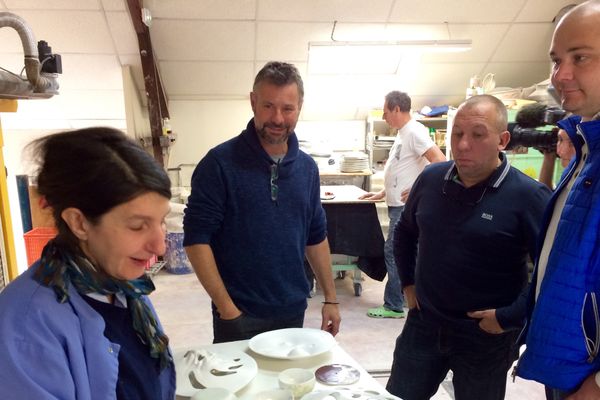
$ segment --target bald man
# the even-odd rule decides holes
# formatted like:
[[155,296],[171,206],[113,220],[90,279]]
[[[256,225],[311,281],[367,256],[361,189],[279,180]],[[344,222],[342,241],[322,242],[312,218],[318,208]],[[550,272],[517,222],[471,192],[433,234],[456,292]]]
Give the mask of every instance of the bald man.
[[529,317],[526,350],[518,365],[517,374],[523,378],[535,380],[545,384],[547,399],[600,399],[600,318],[597,299],[600,295],[600,179],[600,40],[600,1],[588,1],[574,8],[564,16],[555,29],[550,49],[550,57],[553,63],[551,80],[560,98],[562,108],[581,117],[571,117],[558,124],[566,131],[574,146],[576,155],[567,174],[554,193],[546,211],[541,238],[543,242],[537,262],[529,300],[530,307],[533,311]]
[[468,98],[457,110],[451,133],[452,161],[433,164],[424,169],[413,185],[405,207],[394,229],[394,254],[409,311],[405,325],[397,340],[387,391],[405,400],[431,399],[450,369],[453,373],[454,399],[459,400],[504,400],[508,368],[517,357],[516,338],[523,324],[526,308],[521,293],[526,293],[528,260],[537,250],[536,241],[544,208],[550,196],[550,189],[511,167],[503,150],[511,138],[507,128],[507,109],[501,101],[489,94]]

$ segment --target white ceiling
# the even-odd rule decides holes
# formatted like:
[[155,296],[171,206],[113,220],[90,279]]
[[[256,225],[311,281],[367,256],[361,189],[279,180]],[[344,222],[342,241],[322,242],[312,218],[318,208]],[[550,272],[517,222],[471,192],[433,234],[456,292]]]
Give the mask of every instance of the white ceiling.
[[[266,61],[276,59],[295,63],[303,74],[306,84],[305,119],[331,118],[363,118],[366,108],[379,106],[384,93],[395,88],[409,92],[417,109],[425,105],[457,104],[463,97],[470,76],[494,73],[497,86],[529,86],[548,77],[549,65],[547,53],[553,25],[551,21],[561,8],[578,0],[311,0],[145,0],[143,5],[152,11],[153,23],[150,29],[156,57],[169,101],[246,99],[255,74]],[[137,71],[139,88],[143,88],[136,36],[124,0],[0,0],[0,10],[16,13],[27,21],[38,40],[47,40],[54,52],[62,55],[63,73],[59,78],[60,94],[49,100],[19,101],[19,112],[13,115],[2,114],[4,127],[53,128],[77,127],[97,122],[125,127],[121,65],[133,65]],[[415,76],[407,79],[374,75],[340,76],[307,75],[308,41],[329,41],[334,21],[338,21],[335,33],[335,40],[472,39],[472,50],[463,53],[431,54],[424,56]],[[15,31],[9,28],[0,29],[0,66],[18,73],[23,65],[21,43]],[[393,87],[400,81],[404,87]]]

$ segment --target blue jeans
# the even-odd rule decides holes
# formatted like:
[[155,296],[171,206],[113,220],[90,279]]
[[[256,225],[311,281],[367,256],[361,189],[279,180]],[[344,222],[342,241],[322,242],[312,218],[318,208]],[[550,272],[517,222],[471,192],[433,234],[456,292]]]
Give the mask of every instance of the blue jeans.
[[489,334],[481,330],[473,320],[473,326],[442,327],[435,323],[425,321],[421,312],[415,309],[410,309],[404,328],[396,343],[391,373],[386,389],[391,393],[405,400],[419,400],[430,399],[436,392],[449,371],[453,371],[453,385],[456,400],[504,400],[508,370],[518,354],[515,343],[517,331],[496,335]]
[[274,320],[258,318],[253,317],[243,314],[232,320],[224,320],[220,318],[216,310],[213,307],[213,332],[214,336],[213,343],[218,343],[241,340],[246,340],[251,338],[258,334],[269,331],[286,328],[299,328],[303,327],[304,313],[290,318]]
[[404,298],[402,291],[398,270],[395,263],[394,256],[393,236],[394,228],[399,219],[404,208],[404,206],[394,207],[388,206],[389,225],[388,236],[384,246],[384,255],[388,278],[386,284],[384,294],[384,307],[390,310],[400,312],[403,310]]

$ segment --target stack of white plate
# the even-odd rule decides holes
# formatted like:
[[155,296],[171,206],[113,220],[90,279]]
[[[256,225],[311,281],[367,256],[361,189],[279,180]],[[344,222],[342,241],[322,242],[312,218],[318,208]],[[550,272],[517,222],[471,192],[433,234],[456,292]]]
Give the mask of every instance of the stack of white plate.
[[340,163],[340,172],[360,172],[368,169],[368,157],[365,153],[357,152],[352,153],[346,153],[342,155]]

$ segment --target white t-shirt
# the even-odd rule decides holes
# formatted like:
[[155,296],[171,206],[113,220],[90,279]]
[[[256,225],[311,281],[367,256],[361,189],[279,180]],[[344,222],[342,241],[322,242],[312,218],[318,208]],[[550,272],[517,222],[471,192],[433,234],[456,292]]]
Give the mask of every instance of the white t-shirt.
[[384,184],[386,195],[386,202],[388,206],[402,206],[405,204],[400,200],[402,191],[411,187],[418,176],[430,162],[422,155],[428,150],[435,145],[429,135],[428,128],[411,118],[398,132],[395,140],[388,157],[384,170]]

